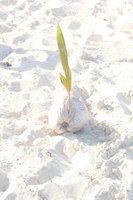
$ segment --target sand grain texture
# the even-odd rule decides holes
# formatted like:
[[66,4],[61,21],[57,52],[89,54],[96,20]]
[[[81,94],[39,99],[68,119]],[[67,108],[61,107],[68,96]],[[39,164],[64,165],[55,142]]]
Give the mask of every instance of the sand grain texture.
[[[0,200],[102,200],[133,200],[133,52],[133,2],[129,0],[93,0],[95,1],[79,0],[62,1],[60,0],[51,1],[27,0],[22,1],[16,0],[1,0],[0,5],[0,120]],[[54,135],[49,134],[48,123],[48,114],[55,97],[63,88],[58,77],[59,73],[62,69],[58,53],[56,41],[56,29],[59,22],[67,44],[70,67],[72,71],[73,92],[78,98],[82,98],[87,106],[90,119],[84,128],[76,134],[66,132],[62,135]]]

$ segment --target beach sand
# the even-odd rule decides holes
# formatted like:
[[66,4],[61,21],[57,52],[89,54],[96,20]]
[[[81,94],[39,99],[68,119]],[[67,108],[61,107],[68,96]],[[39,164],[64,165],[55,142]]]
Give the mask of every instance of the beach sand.
[[[0,200],[133,200],[133,1],[129,0],[96,0],[92,1],[82,0],[51,0],[47,1],[33,0],[0,0],[0,117]],[[76,133],[68,132],[61,135],[54,134],[48,127],[48,114],[55,97],[64,89],[59,80],[59,72],[63,72],[59,57],[56,41],[56,30],[59,22],[64,35],[68,52],[69,63],[72,73],[72,89],[75,96],[81,97],[84,101],[88,109],[89,115],[89,120],[86,126],[80,131]]]

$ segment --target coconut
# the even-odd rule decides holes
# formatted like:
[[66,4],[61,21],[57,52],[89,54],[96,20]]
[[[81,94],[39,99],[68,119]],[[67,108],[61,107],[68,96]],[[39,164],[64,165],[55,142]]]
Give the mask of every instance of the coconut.
[[65,132],[76,132],[82,129],[86,124],[89,118],[89,115],[88,110],[83,100],[73,96],[71,96],[71,104],[70,113],[68,110],[68,96],[66,95],[64,96],[58,95],[58,97],[56,97],[50,110],[48,118],[49,128],[55,131],[56,133],[61,134]]

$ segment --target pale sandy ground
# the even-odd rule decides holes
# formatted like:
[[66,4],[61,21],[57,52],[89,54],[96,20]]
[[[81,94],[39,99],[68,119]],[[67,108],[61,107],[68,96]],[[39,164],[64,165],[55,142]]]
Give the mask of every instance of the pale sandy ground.
[[[133,200],[133,63],[133,0],[54,0],[0,0],[0,200]],[[50,136],[47,124],[47,117],[56,91],[62,89],[58,76],[61,66],[58,54],[56,40],[56,27],[59,22],[61,26],[65,37],[68,51],[70,67],[72,71],[73,81],[73,92],[83,98],[89,110],[90,119],[85,128],[76,134],[70,133],[66,133],[60,136]]]

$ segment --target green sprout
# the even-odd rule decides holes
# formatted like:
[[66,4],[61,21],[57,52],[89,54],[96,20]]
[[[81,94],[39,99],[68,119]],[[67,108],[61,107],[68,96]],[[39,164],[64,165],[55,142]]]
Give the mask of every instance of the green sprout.
[[69,67],[68,60],[67,50],[66,48],[65,41],[60,27],[58,24],[57,31],[57,44],[59,52],[60,58],[62,65],[65,76],[64,77],[61,73],[59,74],[60,80],[63,85],[67,91],[68,93],[68,112],[70,112],[71,103],[70,98],[70,92],[72,83],[71,78],[72,80],[71,75],[71,71]]

